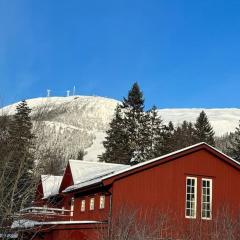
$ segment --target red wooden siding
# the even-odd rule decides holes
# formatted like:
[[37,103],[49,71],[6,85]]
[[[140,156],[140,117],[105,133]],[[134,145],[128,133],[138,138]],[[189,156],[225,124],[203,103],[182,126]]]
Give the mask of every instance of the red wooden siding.
[[69,162],[65,170],[62,181],[59,191],[60,192],[61,192],[68,187],[74,184],[73,181],[71,170],[69,164]]
[[[74,213],[73,220],[79,221],[80,220],[90,220],[101,221],[108,220],[109,214],[110,198],[111,197],[105,194],[105,206],[104,209],[100,209],[100,196],[103,195],[104,195],[104,193],[100,192],[99,193],[91,195],[80,197],[75,198],[74,205]],[[90,199],[93,198],[95,199],[95,203],[94,210],[90,210]],[[81,212],[81,202],[84,198],[86,202],[86,203],[84,212]]]
[[[34,240],[43,240],[41,239],[48,240],[76,240],[94,240],[98,239],[99,229],[95,224],[84,224],[78,225],[74,224],[72,224],[67,225],[60,225],[56,227],[52,228],[52,226],[43,227],[47,230],[39,232],[35,238],[34,236]],[[106,227],[103,223],[102,228]]]
[[123,203],[133,206],[141,208],[157,207],[159,209],[165,209],[170,206],[182,219],[185,219],[185,208],[186,176],[194,176],[198,178],[198,191],[197,218],[199,218],[201,210],[201,193],[200,182],[201,178],[209,178],[213,179],[213,217],[219,207],[226,204],[235,209],[240,209],[240,190],[238,186],[240,179],[240,173],[239,171],[217,157],[205,150],[201,150],[182,157],[178,159],[161,164],[152,168],[115,181],[113,184],[113,213],[117,215],[117,211]]
[[43,190],[42,181],[40,180],[37,186],[36,192],[35,195],[34,205],[37,206],[42,206],[44,203],[45,202],[41,199],[44,197],[43,194]]

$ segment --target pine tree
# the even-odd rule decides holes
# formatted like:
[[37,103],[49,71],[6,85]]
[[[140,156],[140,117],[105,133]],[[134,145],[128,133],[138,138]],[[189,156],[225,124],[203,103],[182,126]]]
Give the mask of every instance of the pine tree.
[[29,186],[31,186],[33,177],[34,162],[33,155],[33,150],[34,146],[33,141],[35,137],[32,133],[32,124],[30,116],[31,109],[27,105],[26,101],[23,101],[17,105],[16,112],[10,124],[9,131],[11,154],[10,163],[9,176],[16,181],[12,181],[14,184],[12,190],[12,198],[15,205],[14,207],[17,211],[21,206],[18,205],[20,199],[26,199],[26,205],[28,200],[27,200],[29,193]]
[[174,137],[175,149],[173,150],[176,150],[184,148],[188,146],[190,146],[196,143],[196,140],[194,135],[195,131],[193,124],[191,122],[183,121],[183,123],[174,130],[173,139]]
[[149,129],[150,115],[144,111],[144,101],[143,94],[140,89],[137,83],[134,83],[128,94],[127,98],[123,98],[122,104],[117,107],[114,118],[111,123],[106,139],[103,143],[106,150],[105,153],[100,156],[101,161],[122,163],[127,164],[133,164],[147,160],[147,158],[149,155],[149,150],[151,143],[149,137]]
[[150,148],[146,150],[148,150],[148,154],[146,160],[148,159],[157,157],[162,155],[162,150],[161,150],[163,143],[163,138],[164,130],[165,126],[162,123],[161,117],[159,116],[158,115],[156,106],[153,106],[151,110],[148,112],[149,116],[149,121],[148,134],[149,136],[148,137],[150,144]]
[[85,153],[86,154],[82,148],[80,151],[79,149],[77,156],[77,160],[83,160],[84,158]]
[[[9,152],[8,148],[9,136],[9,129],[10,117],[3,115],[5,116],[0,116],[0,171],[4,170],[3,169],[4,164],[5,166],[6,159],[8,156],[8,152]],[[1,176],[1,171],[0,174]]]
[[144,101],[143,94],[137,83],[134,83],[128,94],[127,98],[124,98],[122,104],[116,108],[115,116],[110,124],[110,128],[107,132],[107,136],[103,144],[106,150],[103,154],[99,157],[101,161],[129,164],[134,164],[145,161],[156,156],[161,155],[164,127],[161,119],[157,114],[156,106],[149,111],[145,112],[144,109]]
[[143,112],[144,108],[144,100],[142,91],[141,91],[139,86],[137,82],[135,82],[132,87],[128,93],[128,97],[123,99],[122,106],[123,104],[123,108],[129,108],[134,112],[132,113]]
[[215,134],[211,125],[209,122],[209,121],[205,112],[203,111],[202,111],[197,119],[195,124],[194,126],[195,128],[194,135],[196,142],[205,142],[213,146],[215,146],[214,135]]
[[240,162],[240,122],[239,120],[239,124],[235,131],[232,135],[230,139],[228,144],[226,153],[234,159]]
[[122,108],[119,104],[116,108],[114,117],[110,124],[110,127],[108,131],[107,130],[107,135],[106,139],[103,143],[103,144],[105,148],[105,152],[100,156],[99,157],[100,161],[114,163],[125,164],[129,164],[129,162],[131,158],[131,153],[128,142],[129,141],[128,137],[126,133],[126,128],[124,122],[122,111]]
[[174,131],[174,126],[172,122],[171,121],[167,124],[169,125],[164,125],[163,129],[162,138],[162,144],[159,145],[158,148],[159,153],[161,153],[161,155],[167,154],[175,150],[175,146]]
[[143,161],[144,148],[143,144],[143,140],[144,140],[142,136],[144,130],[142,125],[144,124],[144,121],[146,121],[146,117],[144,113],[144,101],[143,94],[139,87],[138,83],[134,83],[132,87],[128,93],[128,97],[123,99],[122,107],[124,110],[124,122],[126,129],[128,138],[128,142],[130,151],[130,157],[129,161],[134,162],[139,162]]

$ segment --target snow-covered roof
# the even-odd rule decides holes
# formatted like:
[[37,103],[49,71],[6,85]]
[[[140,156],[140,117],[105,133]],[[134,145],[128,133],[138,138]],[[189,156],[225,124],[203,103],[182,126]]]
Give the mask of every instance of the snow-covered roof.
[[74,184],[77,184],[99,176],[124,169],[130,166],[127,165],[109,163],[95,162],[76,160],[69,160],[69,164],[71,171]]
[[91,185],[96,183],[101,182],[102,178],[106,176],[122,170],[126,169],[131,167],[129,165],[119,164],[108,163],[98,162],[92,162],[76,160],[69,160],[69,164],[71,171],[74,184],[74,185],[70,186],[64,190],[64,192],[68,192],[82,187]]
[[45,175],[41,175],[41,179],[43,190],[43,198],[45,198],[58,194],[62,179],[62,176]]

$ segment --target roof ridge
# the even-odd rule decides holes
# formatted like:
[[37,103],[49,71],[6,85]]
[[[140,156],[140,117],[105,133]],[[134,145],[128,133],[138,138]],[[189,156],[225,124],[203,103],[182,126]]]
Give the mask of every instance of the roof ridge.
[[127,167],[127,164],[123,164],[113,163],[99,162],[89,161],[81,160],[73,159],[69,159],[69,163],[71,161],[76,162],[85,163],[83,164],[88,163],[102,165],[112,165],[121,166],[126,165]]

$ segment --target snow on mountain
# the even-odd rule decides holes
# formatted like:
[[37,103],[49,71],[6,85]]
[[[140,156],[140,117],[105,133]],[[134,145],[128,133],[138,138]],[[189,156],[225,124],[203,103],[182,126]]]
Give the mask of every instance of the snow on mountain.
[[[97,156],[101,154],[104,150],[102,143],[106,135],[106,131],[113,116],[115,107],[119,102],[116,100],[102,97],[92,96],[72,96],[68,97],[58,97],[38,98],[26,100],[32,111],[31,115],[34,121],[34,131],[38,137],[38,141],[37,145],[39,150],[39,154],[50,149],[55,149],[63,155],[66,161],[71,158],[75,158],[80,150],[87,152],[83,159],[89,161],[98,161]],[[190,121],[194,122],[201,111],[204,110],[207,114],[210,121],[217,135],[219,136],[234,130],[240,119],[240,109],[233,108],[211,109],[206,109],[195,108],[191,109],[159,109],[158,112],[166,124],[171,120],[175,125],[179,124],[184,120]],[[13,115],[15,110],[18,103],[4,107],[1,111],[6,114]]]
[[220,136],[229,132],[234,131],[237,126],[240,119],[240,109],[236,108],[224,108],[212,109],[190,108],[182,108],[180,109],[159,109],[158,112],[161,117],[166,122],[172,121],[175,125],[177,125],[185,120],[193,122],[195,122],[196,119],[201,111],[204,110],[207,115],[210,122],[217,136]]
[[[76,158],[79,151],[83,149],[86,153],[83,159],[90,161],[98,161],[97,155],[101,154],[104,150],[102,143],[105,137],[105,133],[113,116],[114,110],[118,102],[117,100],[102,97],[92,96],[71,96],[69,97],[59,97],[37,98],[27,100],[27,104],[32,110],[31,115],[34,121],[34,130],[38,138],[37,146],[40,154],[49,149],[55,149],[62,155],[65,157],[66,161],[70,158]],[[3,113],[10,115],[14,114],[18,103],[12,104],[14,105],[7,106],[2,109]]]

